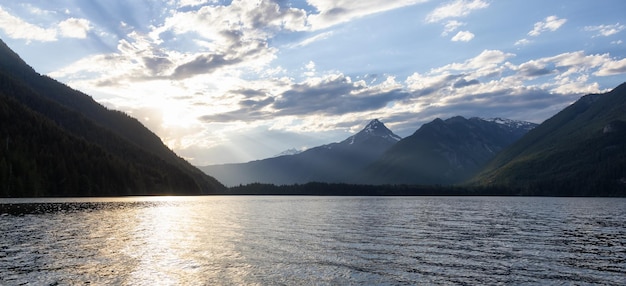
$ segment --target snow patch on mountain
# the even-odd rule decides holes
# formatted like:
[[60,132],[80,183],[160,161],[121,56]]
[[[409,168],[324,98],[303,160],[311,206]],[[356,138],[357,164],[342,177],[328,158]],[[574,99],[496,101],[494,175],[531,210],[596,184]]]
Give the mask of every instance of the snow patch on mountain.
[[509,128],[520,129],[528,131],[536,127],[538,124],[530,122],[507,119],[498,117],[494,117],[496,118],[479,118],[481,119],[490,122],[496,123],[504,126]]
[[375,137],[380,137],[391,142],[399,142],[402,138],[394,133],[385,126],[382,122],[377,119],[374,119],[367,124],[365,128],[356,134],[348,138],[341,143],[345,144],[352,145],[356,143],[364,141],[368,138]]
[[290,149],[283,151],[271,157],[277,157],[284,156],[295,155],[301,153],[307,149],[305,149],[299,150],[295,148],[290,148]]

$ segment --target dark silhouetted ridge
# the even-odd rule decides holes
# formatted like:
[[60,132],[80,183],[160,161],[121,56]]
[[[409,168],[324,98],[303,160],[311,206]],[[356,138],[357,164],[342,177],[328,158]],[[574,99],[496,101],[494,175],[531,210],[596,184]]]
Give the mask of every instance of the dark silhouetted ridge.
[[158,194],[207,194],[223,190],[224,186],[179,157],[162,143],[160,138],[146,128],[137,120],[121,112],[107,109],[88,96],[48,77],[38,74],[0,40],[0,101],[4,108],[3,119],[0,124],[0,141],[4,143],[0,159],[0,177],[4,183],[0,188],[0,195],[13,197],[36,196],[104,196]]

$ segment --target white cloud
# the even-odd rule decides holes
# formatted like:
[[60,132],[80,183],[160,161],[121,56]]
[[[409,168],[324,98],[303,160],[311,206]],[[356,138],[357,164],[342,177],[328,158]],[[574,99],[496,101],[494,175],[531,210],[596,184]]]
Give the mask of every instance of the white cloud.
[[584,30],[587,31],[597,32],[597,36],[596,34],[595,37],[600,36],[606,36],[604,37],[610,36],[616,34],[620,32],[626,28],[626,26],[625,26],[618,23],[612,25],[608,25],[588,26],[584,27]]
[[[1,7],[0,8],[0,28],[10,37],[16,39],[23,39],[29,41],[51,42],[59,40],[57,37],[72,38],[86,38],[87,32],[91,30],[91,25],[89,21],[85,19],[69,18],[51,27],[42,27],[29,23],[18,17],[12,15]],[[51,12],[28,6],[30,12],[38,15],[42,15],[42,13],[53,13]]]
[[595,75],[602,76],[606,76],[620,74],[626,74],[626,57],[625,59],[605,61],[600,68],[595,74]]
[[297,43],[292,45],[289,45],[289,48],[303,47],[312,44],[312,43],[326,39],[333,35],[335,33],[332,31],[329,31],[321,33],[305,39],[300,42]]
[[[419,114],[420,120],[431,120],[436,117],[448,117],[453,115],[474,116],[482,116],[493,114],[504,117],[540,122],[575,100],[582,94],[603,92],[598,83],[593,81],[593,76],[607,76],[621,74],[626,74],[626,59],[614,59],[608,54],[587,54],[583,51],[564,53],[514,64],[508,60],[514,60],[515,55],[496,50],[485,50],[480,54],[463,62],[450,64],[434,69],[424,74],[415,73],[406,79],[404,87],[415,96],[394,107],[396,111],[388,111],[387,118],[393,117],[398,122],[415,120],[415,114]],[[538,82],[537,77],[546,77]]]
[[516,41],[514,45],[517,46],[522,46],[530,44],[532,41],[529,40],[525,38],[524,38],[522,39],[521,39],[517,41]]
[[444,31],[442,32],[442,36],[446,36],[450,33],[454,32],[455,31],[460,27],[465,25],[465,23],[454,20],[449,20],[444,26]]
[[209,3],[214,3],[217,1],[213,0],[180,0],[178,3],[178,7],[179,7],[198,6],[203,5]]
[[534,28],[527,34],[530,36],[538,36],[544,32],[549,31],[555,31],[558,29],[567,22],[567,19],[559,19],[557,16],[553,15],[552,16],[548,16],[544,21],[537,22],[534,24]]
[[440,6],[431,12],[426,16],[426,21],[431,23],[438,22],[445,19],[466,16],[474,10],[482,9],[488,7],[490,3],[480,0],[457,0],[441,6]]
[[85,19],[70,18],[58,24],[61,35],[65,37],[72,38],[86,38],[87,32],[91,30],[91,26],[89,21]]
[[308,0],[307,3],[317,9],[320,13],[309,15],[307,20],[312,30],[317,30],[327,28],[340,23],[344,23],[354,19],[369,15],[425,2],[429,0],[389,0],[385,1],[373,0],[362,0],[358,1],[348,0]]
[[315,75],[316,71],[315,64],[313,61],[308,61],[310,62],[306,64],[304,68],[305,68],[304,76],[308,77],[312,77]]
[[30,13],[40,16],[44,16],[57,13],[55,11],[45,10],[44,10],[29,3],[22,3],[21,5],[27,9]]
[[30,41],[34,41],[49,42],[57,40],[57,33],[56,29],[50,28],[43,28],[32,24],[12,15],[1,7],[0,8],[0,28],[10,37],[16,39],[22,39]]
[[469,59],[462,63],[453,63],[437,68],[431,70],[431,73],[437,73],[448,74],[458,72],[478,71],[480,76],[493,76],[500,73],[501,68],[499,65],[509,58],[516,56],[510,53],[506,53],[498,50],[485,50],[473,58]]
[[155,44],[162,44],[167,38],[162,38],[163,33],[167,37],[167,32],[172,32],[176,35],[191,34],[195,37],[195,42],[202,42],[206,52],[202,55],[191,55],[186,70],[185,76],[193,76],[193,73],[200,73],[211,71],[222,66],[237,66],[245,61],[248,68],[253,69],[263,66],[275,58],[276,48],[269,47],[268,40],[279,30],[296,31],[306,30],[306,14],[303,10],[292,8],[281,8],[277,3],[270,1],[255,2],[242,0],[235,0],[229,5],[205,6],[193,11],[183,12],[175,12],[149,34]]
[[475,35],[472,33],[468,31],[459,31],[455,36],[451,38],[451,41],[458,41],[467,42],[473,39]]

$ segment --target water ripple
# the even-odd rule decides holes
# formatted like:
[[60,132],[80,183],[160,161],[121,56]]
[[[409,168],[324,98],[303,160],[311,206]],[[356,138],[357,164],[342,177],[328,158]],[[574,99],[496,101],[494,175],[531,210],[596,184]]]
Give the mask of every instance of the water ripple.
[[546,198],[458,198],[450,197],[384,198],[362,197],[162,197],[156,198],[2,200],[0,204],[0,285],[40,284],[45,285],[111,284],[126,285],[198,285],[226,284],[278,285],[334,285],[375,284],[379,285],[450,284],[531,284],[626,285],[626,199]]

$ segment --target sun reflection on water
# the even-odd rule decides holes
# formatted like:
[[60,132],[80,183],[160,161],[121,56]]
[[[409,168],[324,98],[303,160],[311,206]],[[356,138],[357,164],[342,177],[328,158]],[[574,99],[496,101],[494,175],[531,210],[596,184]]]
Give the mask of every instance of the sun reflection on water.
[[[244,281],[238,280],[247,275],[246,270],[250,268],[236,246],[242,239],[239,225],[229,218],[233,213],[219,207],[207,209],[190,208],[197,202],[187,201],[178,197],[156,197],[151,199],[155,205],[135,213],[135,224],[130,242],[124,249],[125,254],[137,261],[128,278],[130,284],[142,284],[146,281],[158,281],[162,285],[187,285],[202,284],[220,281],[230,281],[236,284]],[[196,251],[199,245],[203,245],[201,252]]]

